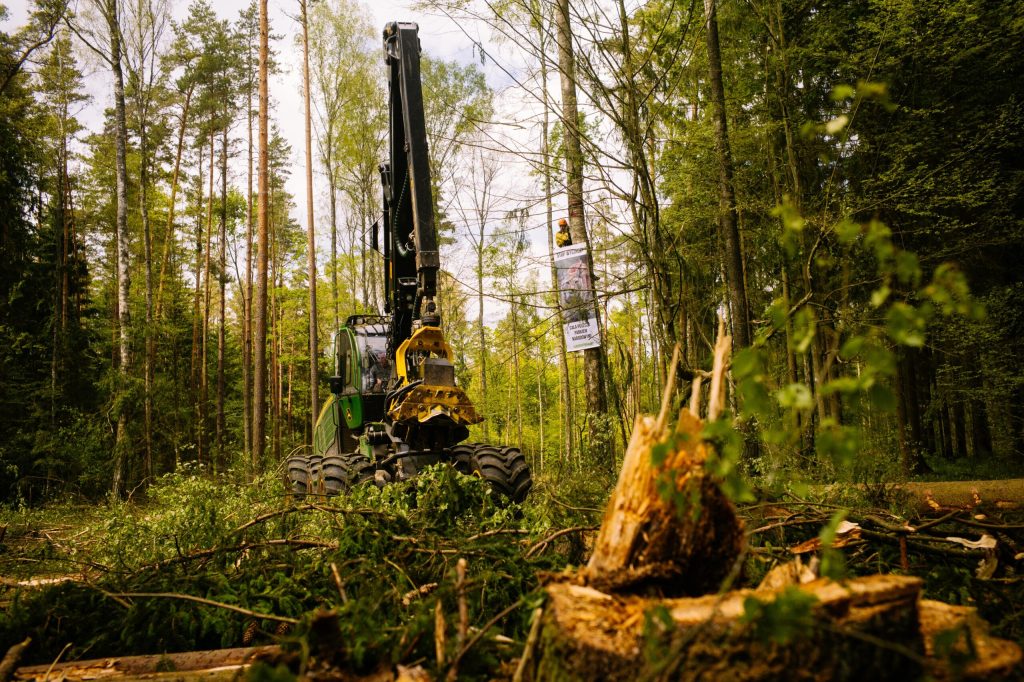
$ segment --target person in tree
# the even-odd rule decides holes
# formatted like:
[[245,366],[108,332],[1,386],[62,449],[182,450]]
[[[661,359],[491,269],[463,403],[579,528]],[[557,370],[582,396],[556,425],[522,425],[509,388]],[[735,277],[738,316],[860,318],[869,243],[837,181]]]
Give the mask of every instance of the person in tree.
[[560,248],[571,245],[572,243],[571,235],[569,233],[568,224],[565,218],[561,218],[558,223],[559,227],[555,237],[556,245]]

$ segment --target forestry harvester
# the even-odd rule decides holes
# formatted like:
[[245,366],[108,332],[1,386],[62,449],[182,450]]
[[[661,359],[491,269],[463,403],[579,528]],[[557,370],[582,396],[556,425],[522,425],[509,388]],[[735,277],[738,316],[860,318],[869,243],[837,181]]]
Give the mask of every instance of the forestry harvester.
[[312,455],[290,457],[287,462],[288,478],[294,494],[337,494],[369,480],[379,485],[409,479],[425,466],[446,461],[463,473],[482,477],[501,495],[520,503],[532,487],[531,472],[518,448],[462,443],[469,436],[468,426],[483,421],[464,391],[456,385],[452,351],[441,331],[441,312],[436,294],[440,260],[434,219],[420,74],[420,48],[417,24],[391,22],[384,29],[384,49],[389,83],[390,161],[380,166],[383,195],[383,218],[372,228],[372,246],[383,255],[385,315],[352,315],[333,338],[333,375],[329,379],[331,395],[322,408],[314,431]]

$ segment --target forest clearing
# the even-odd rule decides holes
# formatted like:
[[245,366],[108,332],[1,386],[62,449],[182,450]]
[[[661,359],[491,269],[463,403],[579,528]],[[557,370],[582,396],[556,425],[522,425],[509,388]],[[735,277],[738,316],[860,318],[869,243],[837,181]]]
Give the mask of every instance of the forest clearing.
[[1024,679],[1024,312],[1020,261],[1024,207],[1024,9],[1019,2],[560,0],[291,1],[18,0],[0,9],[0,679],[687,680]]

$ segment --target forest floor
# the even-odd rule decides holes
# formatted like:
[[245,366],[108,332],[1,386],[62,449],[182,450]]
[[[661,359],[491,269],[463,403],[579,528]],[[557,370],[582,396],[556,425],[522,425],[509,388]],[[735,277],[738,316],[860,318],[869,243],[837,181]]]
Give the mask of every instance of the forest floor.
[[[529,633],[533,611],[542,602],[544,577],[584,563],[601,518],[609,481],[564,482],[557,488],[541,481],[525,505],[511,508],[497,504],[484,483],[440,466],[411,483],[358,490],[342,498],[293,500],[274,476],[245,485],[192,473],[165,477],[137,502],[96,505],[65,504],[0,513],[0,652],[30,636],[21,665],[274,644],[263,665],[285,678],[316,665],[365,675],[402,665],[420,667],[437,680],[457,670],[459,679],[511,679]],[[740,585],[755,585],[777,564],[821,555],[823,528],[834,534],[829,561],[840,560],[847,575],[894,573],[921,576],[926,597],[977,608],[997,636],[1024,643],[1024,512],[982,506],[971,510],[935,510],[922,514],[894,485],[857,488],[846,486],[772,495],[740,508],[750,543]]]

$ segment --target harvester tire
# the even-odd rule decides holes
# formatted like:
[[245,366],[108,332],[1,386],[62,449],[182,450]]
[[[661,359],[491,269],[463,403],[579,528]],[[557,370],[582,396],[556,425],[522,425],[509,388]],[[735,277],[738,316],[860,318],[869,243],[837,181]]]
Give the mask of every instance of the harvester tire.
[[304,500],[308,491],[309,487],[308,457],[297,455],[288,458],[286,463],[289,488],[295,500]]
[[334,495],[344,493],[360,484],[373,479],[375,471],[373,463],[363,454],[356,452],[337,455],[330,455],[324,458],[322,464],[322,476],[324,491],[327,495]]
[[323,494],[322,462],[324,458],[319,455],[309,455],[307,467],[308,475],[308,494]]
[[531,472],[525,458],[519,449],[514,447],[500,447],[476,443],[459,445],[451,449],[453,464],[458,471],[465,474],[476,475],[487,481],[495,492],[515,503],[523,502],[531,489],[533,484]]

